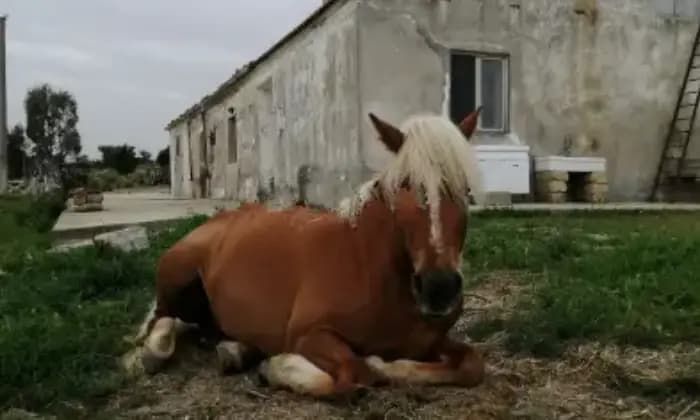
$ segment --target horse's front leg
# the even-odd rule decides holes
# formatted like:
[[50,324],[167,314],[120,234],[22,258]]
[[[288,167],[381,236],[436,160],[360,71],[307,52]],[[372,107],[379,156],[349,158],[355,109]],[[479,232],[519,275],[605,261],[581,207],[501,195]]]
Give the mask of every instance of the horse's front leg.
[[383,361],[380,357],[372,356],[365,359],[373,371],[388,381],[406,384],[423,385],[453,385],[469,387],[475,387],[483,382],[485,375],[485,365],[482,357],[476,349],[468,344],[456,342],[447,338],[436,347],[434,352],[438,360],[434,362],[421,362],[410,360],[398,360],[390,362]]
[[373,385],[381,379],[369,368],[364,359],[357,357],[347,344],[339,337],[331,331],[321,330],[304,336],[297,340],[293,353],[287,353],[274,356],[260,366],[260,373],[270,385],[290,389],[298,393],[321,397],[331,398],[351,394],[360,389]]

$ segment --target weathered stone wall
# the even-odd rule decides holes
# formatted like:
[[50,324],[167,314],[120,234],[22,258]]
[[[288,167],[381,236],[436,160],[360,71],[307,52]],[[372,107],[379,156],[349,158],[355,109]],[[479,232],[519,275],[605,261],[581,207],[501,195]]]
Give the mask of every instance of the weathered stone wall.
[[[606,0],[578,2],[570,0],[463,0],[450,2],[417,0],[365,0],[359,9],[362,95],[361,112],[374,111],[397,123],[412,113],[419,111],[444,112],[449,104],[449,49],[508,54],[510,71],[510,136],[478,136],[476,142],[490,143],[507,142],[514,137],[531,146],[534,156],[562,154],[568,139],[574,139],[571,156],[593,155],[608,158],[609,197],[613,200],[638,200],[647,198],[661,154],[664,136],[671,118],[696,29],[700,6],[697,1],[673,0]],[[371,126],[363,121],[361,127],[365,158],[372,169],[380,168],[388,156],[375,141]],[[573,8],[578,3],[597,6],[590,13],[576,14]],[[691,144],[690,157],[700,158],[700,137]]]
[[[312,168],[305,190],[309,200],[317,204],[334,205],[362,180],[363,172],[359,154],[357,46],[356,1],[348,1],[327,12],[327,16],[298,36],[253,71],[237,90],[207,110],[204,124],[207,137],[212,130],[216,133],[216,143],[209,152],[213,153],[213,164],[210,168],[210,190],[213,197],[250,200],[262,197],[288,203],[296,199],[299,193],[298,176],[301,168]],[[238,124],[238,163],[228,163],[228,121],[230,107],[235,108]],[[199,117],[191,121],[190,134],[194,157],[201,156],[199,137],[202,125]],[[199,159],[195,158],[193,170],[196,177],[199,172]]]
[[[193,194],[192,183],[190,177],[190,150],[188,146],[189,142],[188,122],[184,122],[174,127],[170,132],[170,147],[171,193],[174,197],[181,198],[192,198]],[[179,135],[180,141],[180,154],[177,155],[176,141]]]

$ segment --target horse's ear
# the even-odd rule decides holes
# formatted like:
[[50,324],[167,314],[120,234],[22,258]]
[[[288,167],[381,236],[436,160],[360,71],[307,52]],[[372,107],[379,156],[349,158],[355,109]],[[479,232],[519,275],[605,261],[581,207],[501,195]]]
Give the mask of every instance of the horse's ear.
[[404,143],[405,137],[403,133],[399,129],[388,123],[380,119],[372,113],[368,115],[380,137],[380,139],[391,152],[398,153]]
[[460,129],[467,139],[471,138],[476,128],[479,116],[481,111],[483,107],[481,106],[468,115],[459,125]]

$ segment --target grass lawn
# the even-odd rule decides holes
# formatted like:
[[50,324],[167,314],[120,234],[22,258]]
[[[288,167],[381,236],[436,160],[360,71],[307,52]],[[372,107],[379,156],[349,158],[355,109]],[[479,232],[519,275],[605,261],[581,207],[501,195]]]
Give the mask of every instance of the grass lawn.
[[[584,340],[610,341],[648,346],[685,342],[700,343],[700,258],[700,219],[697,214],[613,215],[517,215],[510,213],[487,213],[473,217],[467,244],[466,272],[472,284],[477,284],[489,273],[507,269],[532,274],[525,277],[532,282],[533,296],[520,302],[517,317],[487,320],[471,327],[471,335],[477,339],[496,330],[507,330],[510,350],[544,356],[556,356],[569,343]],[[37,411],[71,413],[65,401],[75,401],[88,407],[96,407],[125,381],[116,370],[117,358],[130,348],[123,338],[132,333],[145,312],[151,296],[156,259],[164,249],[205,219],[200,217],[182,221],[152,238],[150,250],[127,254],[108,249],[87,248],[64,254],[50,254],[40,250],[45,239],[39,230],[18,226],[16,236],[27,234],[24,253],[1,251],[15,248],[0,243],[0,269],[4,270],[0,299],[0,409],[12,406]]]
[[697,214],[593,214],[521,215],[495,213],[476,217],[467,243],[468,271],[472,282],[478,283],[483,274],[496,270],[514,270],[535,274],[527,277],[532,283],[532,297],[521,302],[517,316],[507,319],[493,319],[473,326],[471,333],[477,339],[497,330],[507,330],[509,350],[541,356],[558,356],[566,345],[580,340],[592,340],[640,346],[656,346],[681,342],[700,343],[700,219]]
[[52,200],[45,198],[33,202],[23,198],[3,197],[0,201],[0,266],[2,287],[0,291],[0,402],[0,414],[5,407],[25,407],[31,410],[63,411],[62,401],[99,402],[99,398],[118,388],[123,379],[117,372],[117,357],[129,348],[123,338],[133,332],[134,325],[143,317],[152,291],[155,263],[160,252],[205,219],[200,217],[176,223],[169,229],[151,238],[151,248],[145,252],[127,253],[92,247],[59,254],[46,252],[50,242],[47,232],[51,227],[57,215],[49,214]]

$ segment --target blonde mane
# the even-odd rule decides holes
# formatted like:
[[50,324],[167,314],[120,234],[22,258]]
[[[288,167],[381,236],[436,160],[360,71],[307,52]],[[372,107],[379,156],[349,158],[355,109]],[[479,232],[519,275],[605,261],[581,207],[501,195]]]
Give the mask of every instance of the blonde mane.
[[[401,125],[400,130],[405,134],[405,141],[398,153],[385,169],[377,174],[369,181],[361,186],[355,195],[343,201],[338,209],[341,216],[354,220],[367,202],[378,194],[382,194],[393,207],[394,199],[403,182],[407,181],[413,189],[419,192],[419,202],[427,204],[430,211],[434,242],[439,242],[439,205],[441,193],[450,194],[460,202],[464,208],[468,208],[470,192],[478,204],[482,200],[481,177],[475,151],[457,126],[444,116],[430,115],[418,115],[410,118]],[[382,188],[375,188],[378,184]]]

